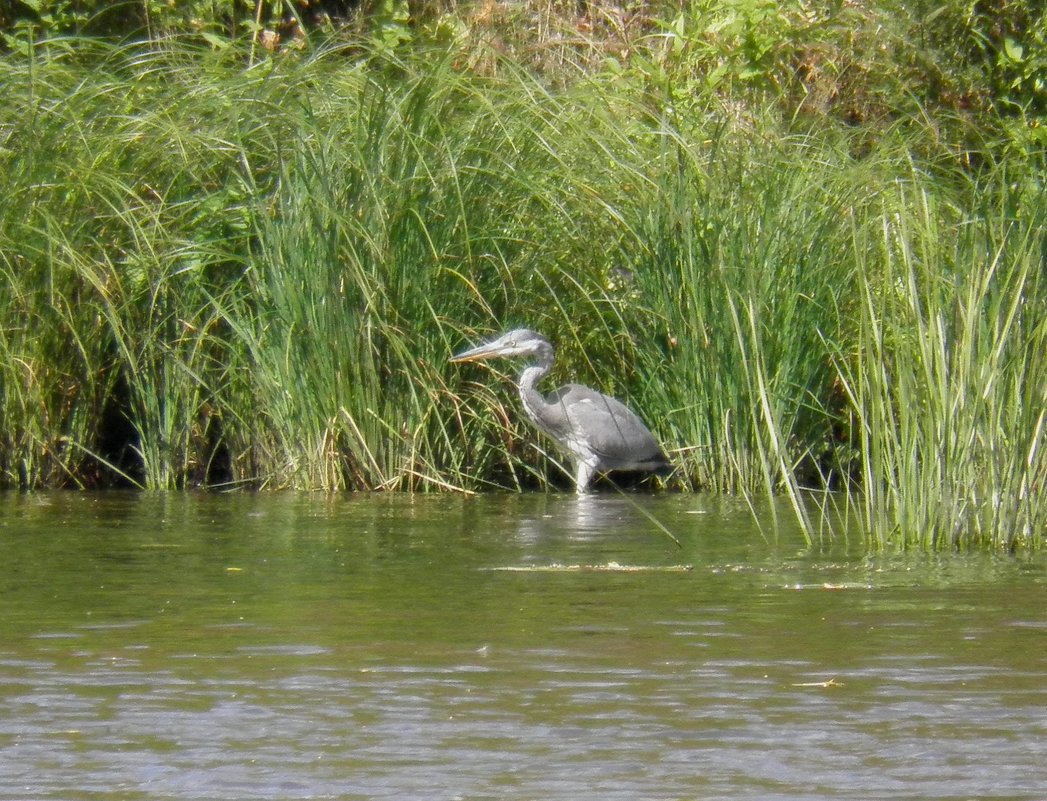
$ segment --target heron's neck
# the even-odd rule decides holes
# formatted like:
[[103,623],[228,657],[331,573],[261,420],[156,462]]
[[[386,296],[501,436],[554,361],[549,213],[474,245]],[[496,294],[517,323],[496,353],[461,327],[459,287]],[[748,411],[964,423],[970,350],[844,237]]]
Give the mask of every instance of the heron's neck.
[[546,349],[542,349],[536,356],[536,362],[525,367],[519,378],[519,393],[526,412],[531,421],[541,428],[542,411],[547,404],[544,398],[536,387],[537,383],[548,374],[553,364],[554,354],[551,345]]

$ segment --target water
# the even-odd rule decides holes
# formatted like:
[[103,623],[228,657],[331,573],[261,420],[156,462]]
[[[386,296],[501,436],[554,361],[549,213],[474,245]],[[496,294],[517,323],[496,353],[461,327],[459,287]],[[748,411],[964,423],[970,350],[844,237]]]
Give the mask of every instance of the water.
[[[112,495],[0,495],[0,799],[813,799],[1047,799],[1047,559],[984,555],[869,557],[858,544],[834,543],[811,549],[789,531],[761,535],[745,507],[706,497],[522,496],[459,497],[240,495]],[[684,545],[678,549],[645,515],[664,522]]]

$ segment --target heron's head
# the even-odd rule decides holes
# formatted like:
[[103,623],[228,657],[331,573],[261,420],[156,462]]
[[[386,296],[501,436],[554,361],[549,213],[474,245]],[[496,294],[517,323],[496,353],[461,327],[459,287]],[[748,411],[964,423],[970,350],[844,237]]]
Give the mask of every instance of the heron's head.
[[480,361],[498,357],[511,358],[538,356],[543,360],[551,361],[553,350],[552,345],[541,335],[529,329],[516,329],[502,335],[496,339],[458,354],[451,358],[450,362],[465,362]]

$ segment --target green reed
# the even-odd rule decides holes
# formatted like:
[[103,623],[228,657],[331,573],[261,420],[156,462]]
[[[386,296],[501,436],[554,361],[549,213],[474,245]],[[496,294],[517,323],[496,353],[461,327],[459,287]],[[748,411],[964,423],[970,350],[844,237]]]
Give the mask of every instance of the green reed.
[[638,287],[649,299],[662,331],[662,348],[652,366],[676,439],[694,449],[683,454],[696,483],[721,491],[797,492],[797,482],[828,438],[826,406],[832,373],[819,342],[819,331],[840,326],[839,310],[853,280],[840,234],[857,195],[851,187],[824,184],[826,154],[797,141],[786,154],[760,150],[726,136],[714,151],[674,141],[653,194],[669,199],[663,203],[644,203],[634,261]]
[[[224,183],[222,143],[206,126],[175,119],[177,109],[196,109],[221,95],[218,86],[207,97],[184,66],[157,53],[115,50],[85,42],[81,53],[65,51],[40,63],[12,61],[29,93],[11,98],[15,115],[25,114],[28,124],[14,127],[6,196],[12,201],[3,218],[3,249],[7,278],[3,305],[14,336],[5,343],[14,361],[26,361],[60,371],[70,384],[63,397],[72,408],[64,416],[84,421],[68,431],[56,425],[56,410],[44,404],[33,412],[52,428],[17,460],[44,465],[58,461],[68,483],[81,483],[100,470],[114,472],[134,484],[156,488],[183,487],[204,459],[194,440],[206,439],[204,412],[212,370],[223,369],[209,332],[215,318],[208,302],[217,269],[234,260],[237,242],[223,219],[208,217],[208,209],[221,203],[221,198],[200,193]],[[135,434],[116,443],[107,429],[128,425]],[[16,483],[31,486],[38,482],[21,474]],[[24,420],[8,424],[22,430]]]
[[1047,460],[1044,455],[1047,402],[1047,287],[1042,270],[1047,244],[1047,206],[1041,189],[1007,183],[987,188],[977,217],[965,209],[947,208],[924,188],[899,185],[879,216],[879,228],[858,232],[855,244],[862,281],[859,332],[851,351],[836,351],[840,382],[848,396],[857,439],[855,466],[862,493],[851,498],[866,528],[878,543],[921,544],[933,548],[983,542],[1010,548],[1038,543],[1047,523],[1043,492],[1047,478]]
[[870,144],[860,132],[792,132],[773,118],[714,112],[673,119],[631,88],[582,79],[556,92],[507,62],[485,77],[463,70],[451,51],[396,58],[358,45],[251,64],[235,46],[215,53],[178,44],[112,47],[86,43],[2,65],[14,76],[0,124],[0,399],[0,483],[27,488],[122,481],[157,489],[202,485],[339,490],[524,488],[566,483],[539,438],[524,426],[512,382],[514,366],[447,365],[456,349],[514,324],[537,328],[559,344],[556,380],[580,380],[624,398],[642,412],[679,465],[669,487],[758,495],[785,492],[810,538],[819,530],[810,500],[840,504],[877,545],[1039,544],[1044,527],[1044,202],[1036,187],[992,177],[977,181],[910,155],[935,152],[933,131],[910,124]]

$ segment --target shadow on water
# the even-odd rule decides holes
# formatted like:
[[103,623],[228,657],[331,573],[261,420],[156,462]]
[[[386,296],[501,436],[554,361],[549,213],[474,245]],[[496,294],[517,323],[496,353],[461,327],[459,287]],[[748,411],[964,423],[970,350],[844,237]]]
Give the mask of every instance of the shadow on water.
[[[1042,798],[1047,779],[1047,620],[1043,617],[1047,564],[1042,556],[872,556],[844,542],[809,549],[798,531],[760,535],[743,504],[699,496],[492,495],[480,497],[107,494],[0,495],[0,600],[0,798],[147,798],[792,799]],[[679,549],[651,523],[652,516],[681,539]]]

